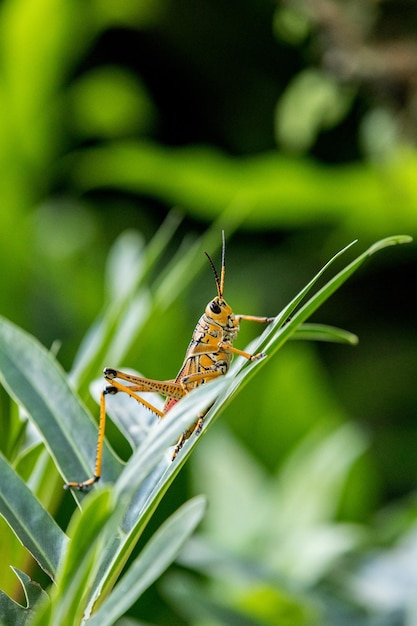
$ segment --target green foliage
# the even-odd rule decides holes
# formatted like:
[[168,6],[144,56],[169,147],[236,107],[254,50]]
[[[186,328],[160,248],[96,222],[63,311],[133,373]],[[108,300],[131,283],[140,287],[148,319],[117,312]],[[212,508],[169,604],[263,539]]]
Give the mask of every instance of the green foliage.
[[[13,400],[0,388],[1,509],[27,548],[0,518],[0,587],[4,621],[14,625],[28,621],[35,600],[45,600],[45,589],[56,571],[60,586],[36,616],[39,623],[79,618],[89,590],[100,579],[94,568],[105,552],[101,533],[94,535],[94,507],[102,506],[103,529],[117,523],[117,497],[135,501],[128,484],[136,485],[145,500],[153,492],[148,516],[128,516],[130,533],[106,565],[109,593],[124,562],[148,522],[147,534],[159,526],[153,513],[161,495],[150,477],[140,483],[155,461],[155,450],[172,443],[169,426],[147,448],[149,455],[134,452],[130,470],[123,464],[154,428],[149,414],[119,396],[110,400],[105,476],[114,487],[93,495],[84,530],[92,545],[84,554],[66,536],[75,505],[88,509],[88,499],[62,493],[63,476],[76,479],[89,475],[95,446],[97,381],[104,365],[129,365],[152,377],[167,378],[178,370],[191,330],[212,283],[198,280],[206,262],[201,249],[216,253],[223,228],[229,241],[226,297],[239,313],[270,314],[284,306],[332,252],[357,237],[364,248],[394,232],[415,233],[417,211],[414,36],[417,13],[413,3],[329,1],[326,6],[301,0],[230,2],[211,0],[4,0],[0,8],[0,265],[2,269],[0,300],[1,325],[3,381]],[[159,516],[168,517],[173,505],[203,488],[214,503],[199,538],[199,555],[187,576],[174,569],[119,621],[132,626],[135,615],[154,623],[239,623],[391,626],[416,622],[411,590],[415,584],[413,561],[415,502],[407,494],[415,488],[415,318],[408,296],[415,276],[415,246],[381,255],[320,312],[324,321],[354,329],[354,334],[313,321],[304,323],[321,299],[289,312],[263,337],[269,356],[289,339],[322,341],[319,347],[299,340],[247,371],[236,362],[231,390],[211,389],[229,404],[225,417],[230,432],[199,446],[159,507]],[[249,493],[252,507],[246,512],[251,533],[236,532],[236,546],[224,517],[238,493],[237,511]],[[288,546],[286,563],[269,562],[281,523],[292,543],[300,530],[304,554]],[[269,496],[284,504],[288,523],[265,503]],[[293,576],[298,563],[308,563],[307,582]],[[235,475],[219,455],[220,446],[236,463]],[[216,559],[234,573],[226,581],[215,566]],[[269,517],[253,527],[253,514],[266,508]],[[254,337],[242,324],[239,348]],[[354,343],[361,336],[358,350],[322,342]],[[322,466],[337,457],[337,476]],[[175,472],[170,468],[159,486],[170,484]],[[103,293],[103,264],[115,239],[108,262]],[[71,588],[68,576],[81,563]],[[139,572],[138,593],[147,579]],[[242,386],[259,371],[256,382]]]
[[[39,625],[112,624],[121,617],[173,560],[202,517],[205,508],[204,499],[195,499],[182,507],[162,526],[125,571],[125,566],[154,511],[200,438],[192,437],[173,463],[166,451],[201,411],[208,410],[204,425],[204,432],[255,373],[260,371],[266,359],[252,363],[238,357],[227,376],[195,390],[174,407],[160,423],[150,425],[143,439],[136,433],[129,438],[134,452],[124,467],[110,447],[106,448],[104,462],[104,485],[94,489],[92,494],[73,493],[81,509],[73,513],[65,534],[10,464],[2,458],[0,511],[22,544],[33,556],[55,585],[48,601],[41,592],[33,596],[31,584],[23,575],[18,575],[27,590],[28,608],[19,608],[5,593],[0,599],[0,613],[5,624],[12,614],[18,615],[17,623]],[[318,527],[334,517],[334,499],[353,461],[362,450],[356,433],[345,429],[325,440],[307,444],[281,472],[270,488],[251,488],[246,482],[260,472],[241,468],[241,492],[248,503],[247,522],[254,523],[249,509],[265,510],[267,520],[276,517],[268,493],[278,489],[281,524],[274,535],[268,523],[262,532],[266,540],[264,551],[276,568],[296,577],[303,575],[304,585],[311,585],[329,569],[329,564],[355,545],[355,536],[341,525],[327,528],[326,552],[311,559],[308,553]],[[95,429],[92,418],[54,357],[33,338],[3,318],[0,324],[0,369],[2,382],[21,410],[35,424],[41,440],[64,480],[82,479],[91,472],[91,454],[95,444]],[[312,295],[311,291],[323,274],[348,248],[336,254],[282,311],[248,350],[255,352],[265,350],[270,358],[288,339],[297,335],[356,343],[356,338],[344,331],[313,324],[303,329],[303,322],[375,252],[393,244],[408,242],[410,237],[397,236],[376,243],[340,271]],[[116,276],[126,262],[130,270],[127,282],[114,288],[114,299],[111,307],[101,316],[80,353],[72,380],[83,386],[84,373],[110,351],[114,336],[125,337],[122,343],[126,348],[137,332],[137,325],[127,324],[128,310],[146,287],[140,279],[153,256],[152,246],[134,266],[128,246],[116,245],[110,257],[109,276]],[[223,513],[227,515],[227,466],[223,467],[221,486],[212,481],[213,499],[224,498]],[[329,463],[334,471],[326,485],[322,483],[321,499],[313,498],[313,488]],[[132,412],[122,413],[121,422],[123,433],[134,433]],[[284,564],[293,562],[300,547],[300,536],[304,537],[303,559],[295,569]],[[42,455],[25,456],[32,464],[32,473],[26,468],[26,474],[36,475]],[[234,456],[232,448],[209,473],[213,474]],[[243,541],[246,534],[233,527],[235,543]],[[298,507],[300,525],[294,524],[294,514]],[[54,478],[43,475],[53,488]],[[233,470],[239,472],[239,462],[235,459]],[[218,612],[207,605],[203,612]],[[33,613],[33,601],[41,600]],[[271,546],[280,547],[275,556]],[[288,622],[296,625],[298,617]],[[199,605],[197,592],[194,602]]]
[[[367,164],[348,164],[335,168],[294,157],[290,158],[274,151],[243,157],[229,157],[212,148],[191,146],[170,149],[158,146],[147,141],[120,141],[104,147],[89,149],[78,155],[72,173],[76,185],[84,191],[99,189],[104,186],[132,192],[149,194],[170,205],[181,205],[194,217],[209,221],[218,217],[227,206],[229,215],[236,216],[244,212],[246,226],[250,228],[292,228],[304,224],[329,222],[347,227],[357,233],[386,233],[398,220],[400,209],[403,228],[416,230],[417,197],[412,175],[416,166],[414,154],[408,154],[385,172]],[[401,188],[401,208],[393,205],[390,194]]]

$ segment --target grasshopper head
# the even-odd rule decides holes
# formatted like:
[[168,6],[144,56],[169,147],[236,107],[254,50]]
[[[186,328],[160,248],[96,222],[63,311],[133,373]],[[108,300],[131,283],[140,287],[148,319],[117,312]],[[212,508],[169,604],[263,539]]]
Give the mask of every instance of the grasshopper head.
[[226,302],[223,298],[217,296],[207,304],[205,312],[206,316],[217,324],[225,328],[229,327],[230,328],[235,326],[235,316],[232,309]]
[[225,271],[225,244],[224,231],[222,231],[222,265],[220,278],[212,260],[208,254],[206,253],[214,274],[217,288],[217,295],[213,300],[209,302],[206,308],[205,313],[207,317],[217,324],[229,330],[239,326],[232,309],[223,298]]

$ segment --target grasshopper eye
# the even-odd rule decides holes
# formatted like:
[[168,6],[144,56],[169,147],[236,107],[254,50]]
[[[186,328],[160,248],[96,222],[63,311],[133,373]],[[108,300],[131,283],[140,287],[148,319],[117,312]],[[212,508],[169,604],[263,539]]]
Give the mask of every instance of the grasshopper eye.
[[212,301],[210,304],[210,310],[215,314],[220,314],[221,310],[221,308],[219,305],[216,301]]

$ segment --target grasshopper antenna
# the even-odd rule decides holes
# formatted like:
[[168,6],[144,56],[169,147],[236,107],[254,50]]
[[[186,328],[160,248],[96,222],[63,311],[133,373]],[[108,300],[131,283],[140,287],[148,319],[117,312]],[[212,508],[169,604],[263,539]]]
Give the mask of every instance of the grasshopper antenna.
[[225,238],[224,231],[222,231],[222,262],[221,273],[220,277],[211,258],[207,252],[205,253],[209,261],[211,267],[214,274],[219,298],[222,299],[223,297],[224,286],[225,270]]
[[220,285],[220,297],[224,296],[223,295],[224,290],[225,272],[225,247],[226,249],[225,240],[225,234],[223,229],[222,231],[222,264],[221,268]]
[[218,295],[220,299],[222,298],[221,281],[219,277],[218,273],[211,258],[207,252],[205,252],[206,255],[208,259],[213,272],[215,277],[215,280],[217,288]]

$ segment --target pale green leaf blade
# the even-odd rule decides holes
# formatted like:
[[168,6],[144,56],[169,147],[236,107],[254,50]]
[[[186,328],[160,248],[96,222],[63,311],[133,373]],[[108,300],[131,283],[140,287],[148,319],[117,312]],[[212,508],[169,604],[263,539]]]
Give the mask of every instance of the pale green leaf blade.
[[20,541],[29,551],[45,572],[53,579],[63,552],[67,544],[67,537],[47,511],[42,506],[19,476],[15,472],[1,454],[0,457],[0,513],[6,520]]
[[47,601],[47,595],[40,586],[40,585],[31,580],[29,576],[16,568],[12,568],[19,580],[22,586],[26,602],[25,606],[20,605],[0,590],[0,624],[3,626],[25,626],[29,618],[33,615],[33,611],[35,606],[40,599]]
[[[196,583],[196,580],[187,575],[181,573],[177,573],[164,578],[161,585],[164,594],[175,607],[187,624],[218,624],[234,626],[264,626],[274,624],[271,620],[266,621],[251,615],[229,604],[222,603],[214,599],[201,584]],[[292,621],[291,615],[288,619],[288,607],[285,607],[284,620],[275,622],[277,626],[293,626],[308,623],[305,621]],[[274,618],[276,618],[277,608],[274,603]]]
[[[49,452],[66,480],[81,480],[91,475],[94,462],[92,454],[96,447],[97,427],[92,418],[70,387],[64,373],[54,358],[39,342],[7,320],[0,318],[0,381],[19,405],[23,407],[34,422],[41,433]],[[104,477],[108,480],[115,480],[122,466],[106,445],[104,452]]]
[[[269,358],[289,340],[300,327],[321,305],[327,299],[374,253],[389,246],[413,241],[411,237],[402,235],[387,238],[374,244],[332,278],[302,306],[302,302],[326,270],[343,254],[354,244],[351,243],[334,255],[316,274],[312,279],[275,318],[260,336],[244,349],[248,352],[253,354],[263,351]],[[234,394],[245,385],[264,363],[265,359],[249,362],[242,357],[237,357],[225,378],[229,382],[224,392],[220,393],[214,405],[205,416],[205,426],[215,419],[231,400]],[[191,442],[191,447],[195,444]]]
[[323,324],[304,323],[296,329],[292,338],[295,339],[317,341],[334,342],[352,345],[357,345],[359,340],[356,335],[346,330]]
[[157,531],[131,566],[128,571],[117,585],[111,595],[88,622],[88,626],[113,626],[116,620],[123,615],[149,586],[160,576],[175,559],[181,548],[203,517],[206,507],[205,499],[201,497],[196,497],[177,510]]
[[[144,249],[142,241],[137,234],[130,231],[122,233],[113,246],[108,259],[106,271],[107,279],[108,304],[106,309],[97,319],[89,330],[77,353],[70,376],[72,382],[84,391],[89,383],[105,365],[105,361],[110,364],[116,351],[119,358],[123,358],[123,351],[126,346],[121,347],[118,337],[123,331],[123,322],[132,307],[132,301],[139,302],[141,307],[140,316],[135,321],[137,327],[144,323],[149,313],[149,308],[146,296],[148,291],[144,288],[145,280],[173,236],[179,224],[181,217],[178,212],[172,211],[164,221],[148,245]],[[123,280],[123,289],[114,289],[115,284],[121,281],[127,275],[130,280]],[[134,335],[129,338],[131,342]]]
[[[324,272],[345,252],[353,245],[350,244],[334,255],[313,278],[277,316],[273,322],[267,327],[260,337],[249,345],[246,350],[253,353],[261,351],[265,352],[269,358],[289,340],[302,324],[339,288],[343,285],[346,281],[372,254],[389,246],[413,241],[411,237],[403,235],[389,237],[376,243],[368,249],[333,277],[302,306],[302,302]],[[229,389],[229,396],[222,401],[228,401],[233,393],[244,381],[248,381],[255,371],[254,366],[259,367],[263,366],[263,360],[256,363],[248,363],[239,357],[234,363],[228,375],[234,376]]]
[[[353,241],[335,254],[331,258],[313,277],[307,284],[277,315],[273,321],[265,330],[259,338],[250,347],[250,352],[267,351],[272,341],[267,341],[271,336],[274,337],[285,331],[286,335],[290,336],[298,326],[294,324],[293,315],[297,308],[321,277],[334,262],[357,242]],[[243,360],[236,360],[232,367],[232,371],[237,371]]]
[[151,515],[178,473],[199,437],[192,436],[175,460],[171,460],[172,448],[181,433],[195,421],[196,415],[212,404],[221,389],[227,385],[227,381],[223,378],[200,387],[186,397],[170,410],[168,414],[151,429],[149,435],[129,460],[115,485],[115,495],[117,499],[117,509],[123,516],[119,536],[103,548],[99,573],[93,586],[90,605],[94,604],[95,599],[111,587],[121,570]]
[[117,525],[120,521],[119,512],[114,513],[114,502],[110,489],[101,488],[93,491],[86,499],[82,510],[77,510],[71,520],[68,530],[70,540],[68,547],[57,574],[56,585],[51,590],[50,596],[51,602],[46,612],[41,612],[36,616],[31,626],[70,626],[81,624],[88,600],[91,588],[91,584],[96,575],[101,553],[106,542],[111,541],[117,533]]
[[[216,399],[219,394],[227,385],[226,377],[221,377],[207,385],[201,386],[194,390],[192,394],[188,394],[169,411],[167,415],[152,428],[148,436],[126,465],[115,486],[117,497],[119,498],[136,493],[143,480],[156,465],[158,461],[165,455],[170,447],[174,445],[182,432],[195,422],[198,415],[206,410]],[[168,474],[182,461],[184,455],[180,454],[175,463],[168,465]]]
[[113,499],[109,488],[101,487],[92,491],[84,501],[82,511],[78,510],[74,513],[67,531],[71,541],[64,560],[60,569],[57,581],[63,588],[68,588],[80,567],[81,562],[93,545],[114,509]]
[[[377,242],[360,255],[333,277],[320,289],[300,308],[292,315],[291,319],[276,331],[270,340],[266,341],[265,333],[262,339],[262,348],[266,350],[270,355],[280,348],[283,343],[290,337],[301,324],[307,319],[338,289],[342,286],[351,275],[355,273],[368,258],[376,252],[393,245],[411,242],[413,238],[403,235],[389,237]],[[309,284],[315,283],[317,278],[322,275],[323,271],[342,253],[347,249],[347,247],[331,259]],[[297,297],[297,305],[302,301]],[[268,335],[272,334],[269,330]]]

